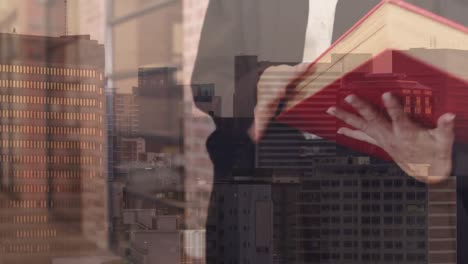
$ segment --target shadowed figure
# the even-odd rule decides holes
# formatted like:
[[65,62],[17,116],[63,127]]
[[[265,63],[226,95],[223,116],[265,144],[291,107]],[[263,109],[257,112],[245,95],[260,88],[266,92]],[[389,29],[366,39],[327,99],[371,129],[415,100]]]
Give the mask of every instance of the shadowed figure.
[[[236,78],[241,80],[243,76],[235,76],[235,57],[242,54],[257,55],[260,61],[283,62],[302,62],[309,14],[309,0],[294,0],[290,1],[272,0],[211,0],[206,14],[191,83],[213,83],[215,87],[215,94],[221,97],[222,108],[220,116],[212,116],[217,129],[207,138],[206,146],[214,167],[214,181],[227,180],[238,171],[247,172],[253,176],[260,171],[255,169],[255,144],[249,135],[249,130],[255,118],[254,108],[250,107],[247,111],[251,112],[251,116],[240,118],[233,115],[233,96]],[[378,0],[342,0],[337,3],[335,14],[332,41],[336,40],[379,2]],[[468,1],[460,0],[413,0],[409,2],[464,25],[468,25]],[[463,250],[468,244],[467,234],[468,229],[466,224],[468,217],[463,202],[466,198],[461,191],[467,189],[466,177],[458,177],[458,223],[465,223],[458,225],[458,263],[468,263],[468,254]],[[463,176],[468,173],[462,166],[461,160],[467,160],[467,151],[456,145],[453,169],[455,176]],[[207,263],[218,263],[213,247],[207,242]],[[207,226],[218,216],[209,209]],[[216,235],[209,232],[207,227],[207,240]],[[296,138],[301,139],[303,134],[296,132]],[[267,125],[265,136],[270,133]],[[213,193],[217,192],[216,185],[214,185]],[[252,73],[245,72],[246,77]],[[217,202],[212,198],[211,203]]]

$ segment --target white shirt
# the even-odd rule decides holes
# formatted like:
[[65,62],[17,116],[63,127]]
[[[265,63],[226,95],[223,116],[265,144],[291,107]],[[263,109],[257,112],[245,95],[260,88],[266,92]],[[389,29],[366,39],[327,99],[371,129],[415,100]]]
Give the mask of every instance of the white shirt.
[[[305,41],[303,62],[309,62],[313,61],[331,45],[333,30],[336,7],[338,0],[309,0],[309,14]],[[306,138],[320,138],[317,136],[309,133],[305,133]]]
[[309,0],[309,14],[305,42],[303,61],[306,62],[310,62],[314,60],[331,45],[333,30],[336,7],[338,0]]

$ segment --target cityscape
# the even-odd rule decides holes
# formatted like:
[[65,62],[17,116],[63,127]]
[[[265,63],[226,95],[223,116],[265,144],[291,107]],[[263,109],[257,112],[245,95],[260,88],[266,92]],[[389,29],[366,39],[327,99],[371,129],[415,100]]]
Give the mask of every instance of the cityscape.
[[[230,66],[212,71],[233,78],[227,83],[216,77],[195,78],[200,67],[197,54],[201,48],[209,0],[0,0],[0,264],[36,263],[41,264],[194,264],[199,263],[242,264],[331,263],[341,264],[366,263],[462,264],[466,239],[462,239],[467,210],[460,201],[461,181],[454,177],[433,186],[413,179],[393,162],[336,144],[334,140],[340,123],[328,121],[317,127],[321,136],[299,131],[268,116],[257,118],[260,97],[269,96],[290,76],[288,72],[267,70],[280,65],[296,65],[302,62],[240,50],[231,58],[224,58]],[[349,87],[347,82],[332,83],[323,98],[340,104],[340,93]],[[245,135],[256,121],[268,124],[262,139],[254,143]],[[416,100],[412,96],[404,106],[407,113],[419,110]],[[346,70],[344,66],[319,80],[325,82],[336,78]],[[361,62],[369,54],[355,54],[355,60]],[[468,57],[468,52],[464,50],[453,56]],[[433,114],[427,102],[425,114]],[[382,77],[368,75],[363,80]],[[426,50],[411,50],[421,55]]]

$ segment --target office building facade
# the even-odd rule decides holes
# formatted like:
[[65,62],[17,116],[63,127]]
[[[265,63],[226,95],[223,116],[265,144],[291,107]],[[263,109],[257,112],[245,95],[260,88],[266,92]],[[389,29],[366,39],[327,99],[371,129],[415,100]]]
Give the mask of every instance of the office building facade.
[[13,34],[0,34],[0,42],[3,48],[0,54],[0,98],[2,105],[0,116],[1,128],[1,212],[2,216],[0,249],[2,257],[17,256],[26,257],[30,256],[45,257],[55,254],[84,254],[94,249],[107,247],[107,200],[105,140],[106,134],[104,119],[106,105],[103,79],[104,57],[104,47],[86,36],[44,37]]

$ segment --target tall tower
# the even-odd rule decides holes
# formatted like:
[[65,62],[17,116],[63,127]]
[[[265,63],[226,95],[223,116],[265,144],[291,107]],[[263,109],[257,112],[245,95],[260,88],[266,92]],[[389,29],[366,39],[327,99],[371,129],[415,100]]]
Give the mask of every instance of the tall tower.
[[0,263],[27,263],[33,259],[37,263],[48,263],[50,256],[74,256],[90,253],[99,248],[105,248],[107,243],[107,196],[105,154],[105,95],[103,89],[104,47],[86,36],[47,37],[13,34],[0,34],[0,43],[6,49],[0,55],[0,147],[1,192],[0,197]]

